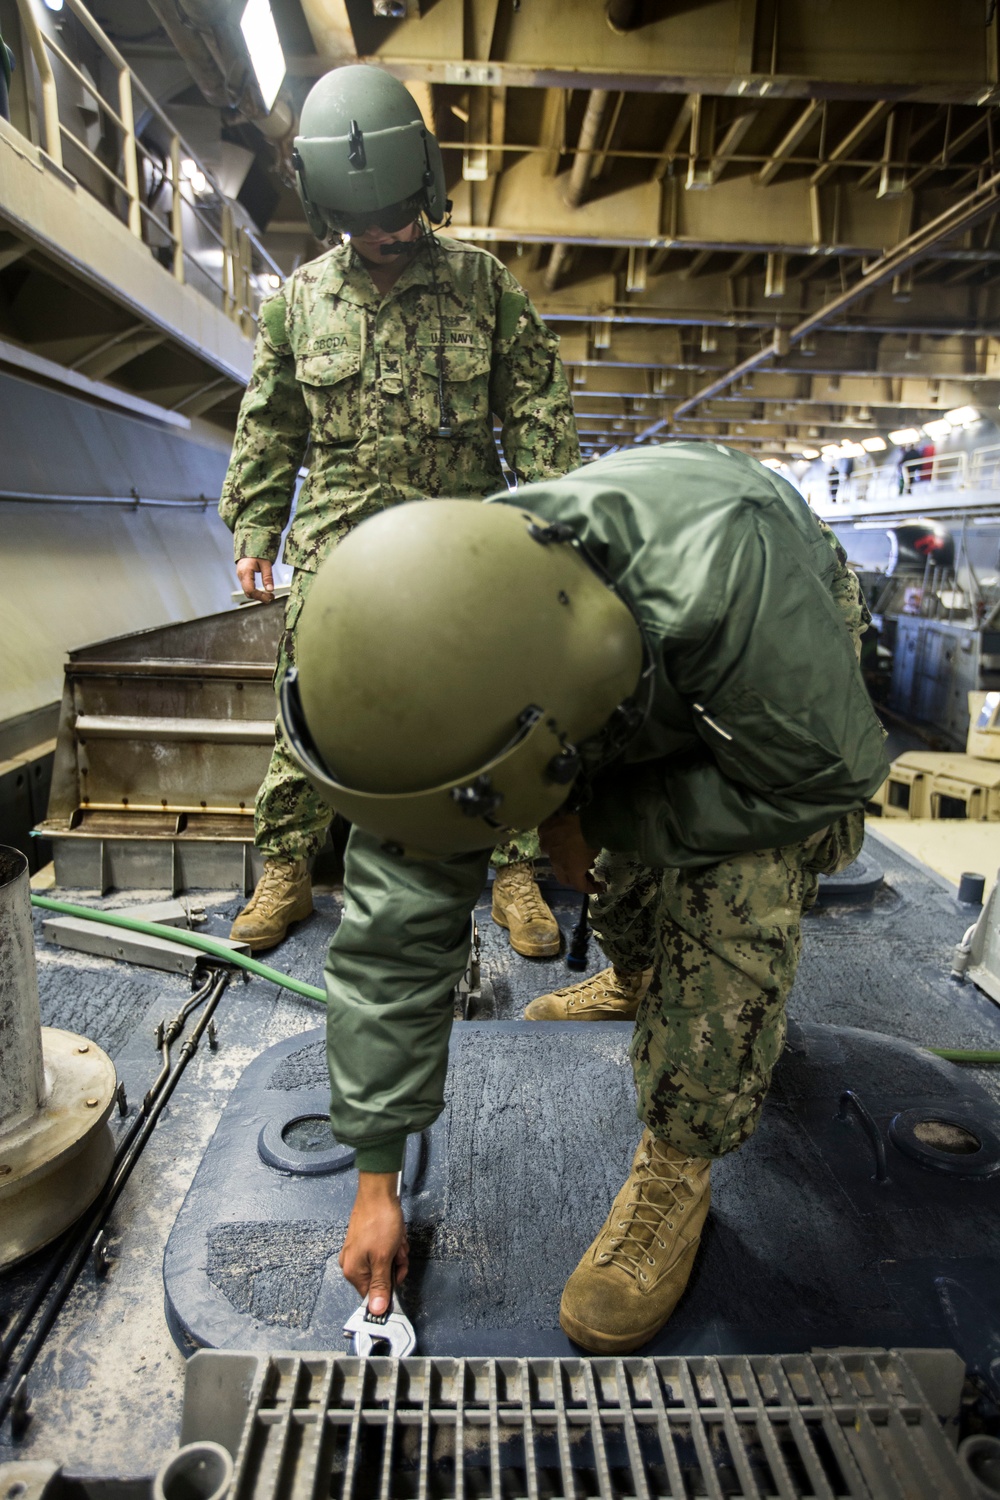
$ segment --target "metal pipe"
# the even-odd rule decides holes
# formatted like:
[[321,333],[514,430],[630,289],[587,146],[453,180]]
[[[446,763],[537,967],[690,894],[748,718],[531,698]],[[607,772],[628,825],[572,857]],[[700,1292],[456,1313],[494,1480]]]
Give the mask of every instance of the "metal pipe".
[[[180,1057],[153,1097],[147,1096],[148,1106],[138,1117],[140,1128],[134,1133],[130,1130],[128,1148],[118,1152],[110,1178],[78,1233],[76,1249],[47,1292],[38,1319],[0,1388],[0,1423],[13,1407],[16,1423],[27,1414],[26,1377],[84,1265],[97,1250],[96,1239],[112,1212],[160,1116],[197,1048],[232,977],[229,969],[215,972],[214,982],[197,1025],[181,1050]],[[5,1357],[13,1352],[9,1339],[4,1339]]]
[[570,258],[572,248],[564,243],[560,243],[553,247],[544,275],[543,284],[545,291],[550,293],[555,291],[562,273]]
[[0,1135],[31,1118],[42,1102],[45,1090],[37,973],[35,961],[27,858],[18,850],[0,844]]
[[599,136],[610,96],[610,91],[595,89],[590,93],[570,174],[569,183],[564,197],[568,207],[578,207],[582,202],[588,187]]
[[59,168],[63,165],[57,91],[51,66],[46,50],[45,39],[37,21],[31,0],[18,0],[18,12],[40,79],[45,127],[46,153]]

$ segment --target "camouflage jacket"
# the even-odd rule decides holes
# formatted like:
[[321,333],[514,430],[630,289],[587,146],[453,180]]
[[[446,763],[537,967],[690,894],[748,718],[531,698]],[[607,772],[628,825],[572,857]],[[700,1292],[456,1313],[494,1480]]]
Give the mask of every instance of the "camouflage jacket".
[[342,245],[301,268],[261,308],[252,375],[241,407],[235,441],[220,504],[220,516],[235,535],[235,556],[275,560],[290,513],[296,478],[309,447],[308,470],[285,545],[284,561],[314,571],[328,551],[362,519],[390,505],[429,496],[483,497],[504,484],[493,431],[493,414],[501,420],[503,456],[521,483],[557,477],[579,464],[579,452],[567,381],[557,352],[558,344],[510,273],[488,252],[436,236],[412,261],[383,300],[353,249]]

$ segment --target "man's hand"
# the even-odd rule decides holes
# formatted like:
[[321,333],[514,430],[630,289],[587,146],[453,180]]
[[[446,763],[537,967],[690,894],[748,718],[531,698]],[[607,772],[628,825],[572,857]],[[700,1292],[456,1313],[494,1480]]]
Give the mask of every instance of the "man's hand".
[[559,811],[540,824],[538,831],[542,850],[549,858],[553,871],[560,882],[582,893],[598,894],[602,888],[591,872],[600,851],[589,846],[584,837],[578,814]]
[[[272,602],[274,598],[272,568],[271,563],[265,559],[246,557],[237,562],[236,571],[239,582],[245,594],[250,598],[265,602]],[[261,589],[255,587],[255,578],[259,572],[261,580]]]
[[369,1311],[376,1314],[385,1313],[391,1300],[394,1268],[396,1284],[404,1280],[408,1269],[408,1242],[397,1190],[398,1173],[375,1173],[359,1172],[357,1193],[339,1263],[346,1278],[363,1297],[368,1296]]

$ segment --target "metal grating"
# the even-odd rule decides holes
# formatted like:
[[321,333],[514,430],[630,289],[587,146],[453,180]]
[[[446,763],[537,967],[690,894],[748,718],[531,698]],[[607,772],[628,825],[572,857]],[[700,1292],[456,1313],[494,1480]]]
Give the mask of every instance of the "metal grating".
[[797,1497],[948,1500],[971,1496],[970,1482],[906,1360],[894,1351],[810,1355],[567,1359],[359,1359],[334,1355],[200,1355],[211,1362],[187,1388],[185,1434],[192,1438],[191,1407],[196,1405],[199,1436],[226,1438],[212,1418],[212,1406],[233,1423],[238,1405],[246,1419],[228,1435],[237,1466],[230,1500],[308,1500],[317,1495],[386,1500],[584,1500],[650,1500],[654,1497]]

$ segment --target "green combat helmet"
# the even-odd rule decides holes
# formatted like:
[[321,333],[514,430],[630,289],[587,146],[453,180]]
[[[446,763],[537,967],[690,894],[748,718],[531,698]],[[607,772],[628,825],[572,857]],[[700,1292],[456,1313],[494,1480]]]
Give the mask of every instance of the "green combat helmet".
[[424,211],[434,224],[444,219],[448,209],[442,155],[436,139],[425,127],[417,104],[402,83],[379,68],[366,65],[348,65],[325,74],[311,89],[301,110],[300,133],[294,139],[293,162],[298,190],[311,231],[322,240],[331,232],[360,233],[374,223],[389,234],[405,227]]
[[581,769],[606,756],[616,734],[632,732],[642,717],[631,700],[643,675],[643,638],[627,606],[587,561],[567,527],[547,524],[515,505],[428,500],[393,508],[360,524],[323,562],[304,605],[297,631],[297,671],[287,673],[280,691],[281,720],[288,742],[313,785],[334,808],[390,846],[413,855],[447,855],[491,847],[515,831],[530,829],[563,805]]

